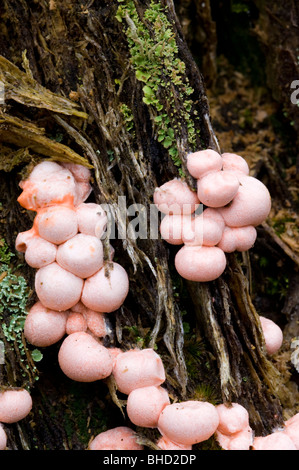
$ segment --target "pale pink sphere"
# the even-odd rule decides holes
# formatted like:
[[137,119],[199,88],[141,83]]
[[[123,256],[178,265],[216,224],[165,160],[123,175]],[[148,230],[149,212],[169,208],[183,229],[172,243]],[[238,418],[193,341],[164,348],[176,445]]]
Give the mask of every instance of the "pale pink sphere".
[[129,283],[128,276],[124,268],[117,263],[113,262],[109,264],[109,270],[105,266],[92,276],[85,280],[81,299],[84,305],[94,311],[106,313],[112,312],[118,309],[123,303],[129,291]]
[[118,355],[115,359],[113,369],[113,375],[118,389],[121,392],[128,395],[132,390],[143,387],[152,386],[160,386],[165,380],[165,373],[162,361],[159,355],[152,349],[145,349],[141,350],[137,349],[133,349]]
[[0,422],[0,450],[5,450],[7,445],[7,436],[5,431],[3,427]]
[[226,226],[221,239],[217,246],[223,250],[224,252],[229,253],[236,251],[240,251],[241,252],[249,250],[254,244],[256,240],[257,234],[256,228],[250,225],[249,226],[239,227],[230,227]]
[[163,239],[169,243],[174,245],[178,245],[183,244],[183,236],[184,232],[191,230],[193,219],[193,215],[177,215],[171,214],[173,215],[165,215],[162,220],[160,226],[160,232]]
[[91,192],[92,188],[89,182],[91,177],[91,173],[90,170],[82,165],[69,162],[64,162],[60,165],[68,170],[69,170],[75,179],[76,183],[76,196],[74,200],[74,204],[77,205],[81,203],[87,199]]
[[28,243],[27,248],[25,254],[25,259],[28,265],[34,268],[38,269],[51,263],[55,261],[56,257],[57,249],[56,245],[38,236],[31,239]]
[[35,219],[34,224],[40,236],[41,237],[50,242],[58,245],[75,236],[78,231],[78,225],[76,212],[68,207],[60,205],[56,205],[54,206],[48,207],[39,211]]
[[76,201],[77,193],[76,183],[72,173],[55,162],[43,161],[34,167],[34,168],[27,180],[21,181],[19,185],[24,190],[18,198],[18,202],[27,209],[36,211],[41,208],[51,205],[64,203],[66,202],[71,203]]
[[249,422],[249,418],[248,411],[241,405],[237,403],[232,403],[230,407],[224,404],[217,405],[216,407],[219,417],[219,424],[218,429],[221,433],[228,434],[233,434],[240,431],[248,426]]
[[75,304],[75,305],[71,307],[71,311],[80,313],[84,315],[86,311],[86,307],[80,300],[79,302]]
[[66,332],[67,312],[60,312],[48,309],[39,301],[33,305],[27,314],[24,325],[24,334],[27,341],[33,345],[40,347],[46,347],[56,343],[65,335]]
[[226,267],[226,258],[224,253],[219,247],[193,246],[184,245],[177,253],[175,257],[175,267],[179,274],[185,279],[198,282],[208,282],[217,279],[224,271]]
[[85,317],[87,322],[87,326],[91,333],[92,333],[97,337],[102,338],[109,334],[110,333],[110,329],[107,324],[105,314],[100,312],[98,312],[88,309],[86,309]]
[[286,426],[296,423],[299,425],[299,413],[297,413],[286,421],[285,420],[285,424]]
[[176,403],[166,406],[160,415],[158,422],[158,428],[160,433],[175,443],[186,445],[192,445],[209,439],[215,432],[219,423],[219,417],[215,406],[210,403],[201,401],[186,401],[184,402]]
[[299,420],[295,420],[290,423],[288,425],[286,421],[286,425],[282,432],[283,432],[291,439],[295,446],[298,451],[299,449]]
[[249,168],[247,163],[245,159],[239,155],[232,153],[223,153],[222,156],[223,165],[223,169],[227,171],[233,171],[239,173],[246,174],[244,175],[249,175]]
[[73,175],[76,181],[81,182],[85,182],[85,183],[89,182],[89,181],[91,177],[91,170],[86,167],[82,165],[73,163],[71,162],[64,162],[60,164],[62,165],[61,166],[69,170]]
[[223,218],[219,210],[219,208],[214,208],[208,207],[202,212],[204,219],[211,219],[217,222],[219,225],[222,231],[223,231],[225,227],[225,223]]
[[187,446],[176,444],[169,440],[167,437],[163,436],[157,441],[157,444],[161,450],[182,450],[180,451],[187,450],[192,450],[192,446],[190,445],[185,445]]
[[67,310],[74,306],[80,299],[83,285],[83,280],[80,278],[62,268],[55,262],[40,269],[36,272],[35,281],[35,289],[38,297],[44,306],[50,309],[61,311]]
[[120,426],[101,433],[96,436],[89,445],[88,449],[91,450],[143,450],[143,446],[137,443],[137,434],[133,430],[129,428],[124,426]]
[[251,225],[256,226],[265,221],[269,214],[271,209],[271,198],[268,190],[264,184],[256,178],[244,175],[245,176],[239,176],[240,185],[237,193],[229,205],[220,209],[221,214],[225,221],[226,225],[233,227],[239,227]]
[[37,165],[33,170],[27,180],[20,182],[20,187],[24,190],[18,198],[18,202],[27,209],[36,211],[44,207],[63,204],[70,204],[77,205],[84,201],[88,196],[92,189],[90,185],[87,181],[82,182],[76,180],[72,172],[68,169],[54,162],[44,161]]
[[283,342],[283,333],[279,326],[274,322],[272,320],[262,316],[260,316],[260,321],[264,336],[267,353],[271,355],[277,352],[280,348]]
[[28,178],[30,181],[37,182],[45,181],[49,176],[54,175],[61,171],[62,169],[61,165],[60,164],[53,161],[45,160],[36,165],[33,169]]
[[81,313],[77,312],[71,310],[68,314],[66,324],[66,333],[69,335],[76,332],[83,331],[87,331],[87,322],[85,318]]
[[166,214],[177,214],[185,215],[193,213],[196,209],[200,203],[197,196],[196,192],[191,190],[185,181],[178,179],[174,179],[167,182],[158,188],[155,189],[154,196],[154,202],[158,209],[160,211]]
[[238,178],[233,172],[225,171],[220,171],[216,172],[210,173],[202,178],[197,182],[197,193],[198,197],[202,203],[210,207],[217,208],[222,207],[231,202],[237,193],[240,185]]
[[222,237],[223,231],[223,224],[211,217],[205,217],[205,210],[203,213],[195,217],[192,222],[188,231],[186,228],[183,233],[183,241],[185,245],[194,246],[214,246],[218,244]]
[[30,394],[27,390],[23,389],[19,389],[17,390],[7,390],[0,392],[0,422],[5,423],[14,423],[23,419],[29,414],[32,408],[32,399]]
[[76,211],[78,219],[78,223],[79,231],[84,234],[93,236],[97,236],[97,238],[101,238],[104,233],[106,229],[107,223],[107,216],[101,205],[94,203],[83,203],[77,206]]
[[231,438],[228,451],[229,450],[249,450],[252,445],[253,441],[253,430],[249,427],[251,426],[248,426],[236,434],[231,435]]
[[94,236],[79,233],[59,246],[57,252],[57,263],[63,268],[81,278],[86,278],[91,276],[97,272],[103,265],[103,257],[104,255],[102,242]]
[[255,227],[250,225],[248,226],[234,228],[235,232],[236,244],[236,250],[241,252],[249,250],[254,244],[256,240],[257,236],[257,232]]
[[288,435],[282,432],[278,431],[263,437],[255,437],[253,441],[252,449],[255,450],[297,450],[295,445]]
[[20,252],[25,253],[29,245],[30,241],[32,241],[37,235],[36,231],[33,227],[29,230],[24,232],[19,232],[16,238],[15,244],[16,250]]
[[215,436],[217,441],[223,450],[249,450],[252,445],[253,441],[253,432],[249,425],[237,432],[232,434],[228,434],[222,433],[217,429]]
[[157,427],[159,416],[162,411],[170,402],[167,390],[159,386],[149,386],[135,389],[131,391],[128,397],[126,410],[129,418],[132,423],[138,426],[149,428],[153,428]]
[[189,172],[195,179],[199,179],[211,172],[220,171],[223,164],[221,156],[215,151],[210,149],[206,149],[208,150],[204,150],[192,153],[187,156],[187,168]]
[[112,371],[112,359],[107,349],[99,341],[89,334],[85,332],[75,332],[65,338],[60,348],[58,355],[59,366],[66,376],[75,381],[84,382],[91,382],[104,379],[110,375]]

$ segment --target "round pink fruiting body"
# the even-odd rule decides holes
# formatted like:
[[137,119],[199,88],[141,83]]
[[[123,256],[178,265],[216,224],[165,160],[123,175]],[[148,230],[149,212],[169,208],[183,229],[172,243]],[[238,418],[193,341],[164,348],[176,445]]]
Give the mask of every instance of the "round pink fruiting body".
[[298,451],[299,449],[299,420],[297,419],[292,421],[288,421],[285,423],[285,427],[282,432],[284,433],[291,439],[295,446]]
[[232,153],[222,153],[223,170],[228,171],[233,171],[239,173],[241,173],[248,176],[249,174],[249,168],[247,163],[245,159],[239,155]]
[[271,355],[277,352],[280,348],[283,342],[283,333],[279,326],[274,322],[272,320],[262,316],[260,316],[260,321],[264,336],[267,353]]
[[170,402],[167,390],[159,386],[149,386],[135,389],[131,391],[128,397],[126,410],[129,418],[132,423],[138,426],[150,428],[156,428],[158,423],[159,416],[162,411]]
[[37,232],[33,227],[29,230],[24,232],[19,232],[16,238],[15,244],[16,250],[22,253],[25,253],[28,247],[30,241],[31,241],[37,236]]
[[190,445],[187,446],[176,444],[169,440],[167,437],[163,436],[157,441],[157,443],[158,447],[162,450],[181,450],[179,451],[188,450],[192,450],[192,446]]
[[87,196],[87,194],[82,195],[80,190],[78,192],[78,185],[72,173],[67,169],[53,162],[44,161],[36,166],[31,173],[28,179],[20,182],[20,187],[24,190],[18,198],[18,202],[27,209],[36,211],[44,207],[67,203],[76,205],[83,202],[83,198]]
[[216,247],[194,246],[190,246],[184,245],[177,253],[175,257],[175,267],[179,274],[185,279],[198,282],[208,282],[217,279],[224,271],[226,267],[226,258],[224,253],[220,248]]
[[145,349],[141,350],[137,349],[133,349],[118,355],[114,361],[113,374],[115,381],[120,392],[128,395],[135,389],[150,386],[160,386],[165,380],[165,373],[162,361],[159,355],[152,349]]
[[195,179],[199,179],[212,172],[221,171],[223,164],[221,156],[214,150],[207,149],[207,150],[200,151],[192,153],[187,156],[187,168],[189,172]]
[[103,265],[103,246],[101,241],[94,236],[79,233],[58,247],[56,260],[60,266],[75,275],[81,278],[86,278],[91,276],[97,272]]
[[243,429],[238,432],[231,434],[226,434],[222,433],[217,429],[215,436],[217,441],[223,450],[249,450],[252,445],[253,441],[253,432],[249,425]]
[[0,422],[5,423],[14,423],[19,421],[25,418],[30,412],[32,408],[32,400],[31,396],[27,390],[23,389],[16,390],[7,390],[0,392]]
[[79,302],[75,304],[75,305],[71,307],[71,311],[83,314],[84,315],[86,311],[86,307],[80,300]]
[[97,312],[89,309],[86,309],[85,317],[87,322],[87,326],[91,333],[92,333],[97,337],[102,338],[109,334],[110,333],[110,329],[108,328],[104,313]]
[[0,450],[5,450],[7,445],[7,436],[5,431],[3,427],[0,422]]
[[226,205],[233,200],[238,191],[240,185],[237,176],[233,172],[219,171],[218,172],[210,173],[202,178],[197,182],[197,193],[198,197],[202,203],[210,207],[217,208],[222,207]]
[[249,422],[249,418],[248,411],[241,405],[237,403],[232,403],[230,407],[224,404],[217,405],[216,407],[219,417],[219,421],[218,430],[222,433],[230,435],[240,431],[248,426]]
[[213,218],[209,217],[205,217],[205,210],[203,213],[195,217],[189,227],[184,230],[183,235],[183,241],[185,245],[192,246],[214,246],[218,244],[222,237],[223,231],[223,224],[219,222]]
[[137,436],[135,432],[131,429],[125,426],[121,426],[101,433],[94,438],[89,445],[88,449],[91,450],[143,450],[143,446],[137,443]]
[[219,210],[219,208],[214,208],[208,207],[203,211],[202,215],[205,220],[209,218],[217,222],[219,225],[222,231],[223,231],[225,227],[225,223],[223,218]]
[[162,220],[160,226],[160,232],[163,239],[169,243],[174,245],[178,245],[183,244],[183,233],[190,230],[189,228],[192,224],[193,217],[190,215],[165,215]]
[[112,262],[105,266],[93,275],[85,280],[81,300],[84,305],[94,311],[106,313],[112,312],[118,309],[123,303],[129,291],[129,283],[128,276],[124,268],[117,263]]
[[229,253],[236,251],[240,251],[240,252],[249,250],[254,244],[256,240],[257,234],[256,228],[252,226],[236,227],[231,227],[225,226],[222,237],[220,241],[217,246],[223,250],[224,252]]
[[57,250],[57,246],[42,238],[36,236],[29,241],[27,247],[25,254],[25,259],[28,265],[34,268],[38,269],[54,262],[56,258]]
[[235,235],[234,228],[229,227],[225,226],[222,236],[222,237],[217,246],[221,249],[226,253],[231,253],[235,251],[236,251],[236,240]]
[[296,450],[296,446],[290,438],[290,437],[280,431],[269,434],[268,436],[255,437],[252,446],[252,450]]
[[288,426],[292,424],[297,423],[299,426],[299,413],[296,413],[295,415],[290,418],[286,421],[285,420],[285,425]]
[[67,169],[72,173],[74,177],[77,182],[85,182],[85,183],[89,182],[91,175],[91,174],[90,170],[86,167],[82,165],[69,162],[62,162],[61,166]]
[[265,221],[271,210],[271,198],[268,190],[264,184],[257,179],[250,176],[238,176],[240,183],[238,191],[229,205],[220,209],[220,212],[224,219],[226,224],[231,227],[239,227],[253,225],[254,227]]
[[242,252],[242,251],[246,251],[253,247],[257,237],[257,232],[255,227],[250,225],[248,226],[234,228],[235,233],[236,245],[236,250]]
[[70,335],[71,334],[77,332],[83,331],[87,331],[87,322],[85,318],[81,313],[77,312],[71,310],[68,314],[67,316],[66,327],[66,334]]
[[185,401],[187,402],[176,403],[166,406],[160,415],[158,422],[158,428],[161,434],[173,442],[178,444],[191,445],[207,440],[215,433],[219,423],[219,417],[215,406],[208,402],[196,401]]
[[79,231],[87,235],[96,236],[100,239],[104,233],[106,229],[107,223],[107,216],[105,212],[99,204],[93,203],[83,203],[76,207],[78,222]]
[[112,371],[112,359],[107,349],[101,345],[99,341],[89,334],[85,332],[76,332],[66,337],[61,346],[58,355],[58,361],[61,369],[67,377],[75,381],[84,382],[91,382],[104,379],[110,375]]
[[68,310],[76,304],[80,300],[83,284],[83,280],[80,278],[62,268],[55,262],[40,269],[36,272],[35,281],[35,289],[38,297],[44,306],[50,309],[60,311]]
[[30,309],[26,317],[24,325],[24,334],[27,341],[33,345],[40,347],[46,347],[56,343],[65,335],[66,331],[67,313],[51,310],[45,307],[41,302],[37,302]]
[[46,240],[57,245],[63,243],[77,234],[78,230],[78,225],[76,212],[67,206],[56,205],[54,206],[48,207],[39,211],[35,219],[34,224],[39,235]]
[[160,212],[167,214],[187,215],[195,212],[200,203],[197,196],[196,192],[191,190],[185,181],[179,179],[175,179],[167,182],[158,188],[155,189],[154,196],[154,202]]

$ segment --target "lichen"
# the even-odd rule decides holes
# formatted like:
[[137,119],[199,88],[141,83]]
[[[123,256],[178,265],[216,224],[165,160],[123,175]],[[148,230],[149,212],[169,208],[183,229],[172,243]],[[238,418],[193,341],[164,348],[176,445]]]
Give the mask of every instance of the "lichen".
[[167,16],[166,8],[156,1],[151,1],[149,7],[145,11],[141,19],[132,0],[117,0],[120,4],[116,14],[116,19],[122,23],[127,39],[132,62],[137,80],[143,83],[143,102],[149,107],[156,138],[168,152],[173,162],[179,169],[179,173],[183,175],[180,158],[176,142],[181,138],[183,124],[187,133],[188,144],[193,148],[196,140],[196,132],[194,122],[196,118],[196,112],[193,108],[193,102],[190,97],[194,91],[186,75],[186,65],[179,57],[177,44],[173,27]]
[[24,277],[16,273],[11,265],[11,261],[15,254],[11,252],[3,239],[0,242],[0,317],[2,333],[5,339],[18,354],[21,362],[23,378],[29,375],[34,380],[38,380],[38,372],[34,362],[41,360],[42,354],[36,349],[30,352],[27,348],[23,340],[23,333],[24,325],[27,314],[27,306],[30,290]]

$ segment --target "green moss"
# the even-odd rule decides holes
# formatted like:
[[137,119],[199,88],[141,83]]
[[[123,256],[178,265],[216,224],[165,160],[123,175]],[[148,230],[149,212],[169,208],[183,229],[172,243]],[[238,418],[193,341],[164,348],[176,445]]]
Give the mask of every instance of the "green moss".
[[127,105],[123,103],[120,107],[121,112],[123,116],[126,128],[126,130],[134,136],[135,135],[134,128],[134,117],[132,111]]
[[[118,0],[120,4],[116,14],[116,19],[122,23],[128,40],[128,44],[131,56],[131,61],[134,68],[137,80],[143,83],[143,102],[150,107],[150,113],[158,140],[168,152],[174,163],[182,174],[181,164],[176,143],[182,132],[182,121],[186,127],[189,145],[193,148],[196,140],[196,132],[194,124],[195,112],[191,118],[191,111],[194,106],[190,96],[194,92],[185,74],[185,63],[179,58],[177,45],[173,27],[167,16],[165,8],[157,1],[151,1],[149,8],[145,10],[141,19],[132,0]],[[180,104],[179,112],[177,104],[178,100]]]

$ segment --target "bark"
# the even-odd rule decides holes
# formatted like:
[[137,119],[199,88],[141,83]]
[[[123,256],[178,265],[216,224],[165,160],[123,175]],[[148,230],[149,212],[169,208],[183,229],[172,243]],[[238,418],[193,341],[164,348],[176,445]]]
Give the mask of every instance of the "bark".
[[[126,196],[127,206],[134,204],[150,205],[155,187],[183,173],[191,187],[195,184],[184,167],[187,152],[209,147],[219,151],[219,145],[210,122],[208,101],[202,76],[186,43],[172,0],[162,0],[159,15],[165,14],[173,32],[178,49],[175,55],[186,67],[176,82],[163,63],[162,81],[156,91],[159,102],[174,131],[172,146],[179,151],[174,159],[168,148],[157,140],[157,109],[153,103],[145,103],[143,92],[145,82],[138,77],[132,60],[130,45],[142,48],[143,37],[138,37],[133,8],[149,38],[148,43],[157,46],[157,32],[150,21],[143,16],[152,6],[149,0],[126,2],[97,0],[79,3],[73,0],[29,1],[4,0],[0,7],[2,22],[0,41],[2,55],[10,62],[1,61],[1,78],[7,86],[8,94],[0,116],[0,139],[4,165],[0,173],[5,225],[1,231],[11,248],[18,231],[29,229],[32,222],[30,214],[21,210],[16,201],[20,176],[32,167],[33,163],[51,155],[55,160],[80,161],[93,167],[94,201],[110,205],[119,232],[130,219],[119,210],[118,196]],[[213,386],[217,402],[238,401],[248,409],[252,426],[257,434],[266,434],[282,422],[281,392],[286,393],[281,387],[278,371],[265,354],[259,318],[251,299],[245,261],[233,254],[228,257],[227,269],[221,278],[208,284],[183,283],[174,272],[173,263],[175,251],[159,239],[136,239],[128,232],[126,238],[113,242],[119,260],[130,275],[130,293],[123,306],[111,319],[115,334],[108,341],[124,349],[136,346],[154,347],[162,357],[166,369],[168,390],[173,398],[178,400],[195,398],[200,382],[205,380]],[[39,380],[35,381],[36,371],[31,358],[30,346],[26,345],[26,368],[22,369],[17,345],[6,344],[6,363],[1,370],[2,384],[6,386],[28,386],[32,391],[34,407],[29,419],[8,427],[9,444],[12,448],[35,449],[85,449],[89,438],[104,429],[127,422],[120,411],[123,397],[119,396],[111,381],[87,385],[70,383],[60,372],[57,363],[57,345],[48,349],[38,367]],[[183,311],[187,314],[210,359],[209,372],[202,363],[191,378],[186,363],[186,346],[184,342]],[[154,437],[154,431],[138,430],[150,447]],[[32,289],[34,273],[22,266],[21,271]],[[132,5],[120,22],[116,18],[118,7]],[[189,85],[193,91],[188,97],[183,93]],[[12,68],[12,64],[25,71],[26,76]],[[180,285],[180,297],[176,295],[175,285]],[[130,120],[124,113],[124,109],[131,110]],[[35,300],[33,291],[29,298],[29,304]],[[193,100],[186,112],[187,99]],[[4,321],[9,321],[8,312],[4,313]],[[62,136],[62,143],[52,141]]]
[[[297,103],[298,99],[298,82],[292,85],[294,81],[298,81],[299,71],[298,51],[299,45],[298,31],[299,25],[299,7],[297,2],[290,0],[281,4],[280,2],[272,1],[254,1],[260,13],[258,19],[255,25],[254,31],[260,42],[265,55],[267,82],[275,100],[281,104],[288,120],[294,128],[294,143],[298,145],[299,116]],[[292,100],[292,96],[295,92],[294,100]],[[297,158],[297,172],[299,163]]]

